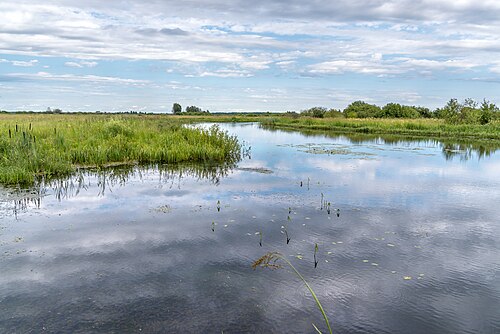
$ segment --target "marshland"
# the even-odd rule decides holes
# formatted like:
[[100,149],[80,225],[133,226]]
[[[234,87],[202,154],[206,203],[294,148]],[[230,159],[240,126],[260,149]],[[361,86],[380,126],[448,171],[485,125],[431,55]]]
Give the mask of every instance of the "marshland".
[[484,124],[448,124],[446,120],[338,119],[284,115],[169,116],[161,115],[2,115],[0,125],[0,181],[0,332],[58,332],[317,333],[380,333],[493,333],[500,330],[500,280],[500,223],[500,159],[497,120]]

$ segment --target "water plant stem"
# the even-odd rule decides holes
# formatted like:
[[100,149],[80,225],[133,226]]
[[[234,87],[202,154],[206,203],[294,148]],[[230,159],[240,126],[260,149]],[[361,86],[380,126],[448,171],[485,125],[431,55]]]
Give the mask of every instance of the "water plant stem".
[[334,333],[333,332],[325,311],[320,302],[313,289],[312,288],[300,273],[292,264],[289,260],[284,257],[281,253],[277,252],[271,252],[266,254],[257,260],[252,264],[253,269],[259,266],[274,269],[282,267],[276,264],[276,260],[281,260],[285,262],[294,272],[301,280],[304,284],[311,294],[325,321],[325,323],[328,328],[330,334]]

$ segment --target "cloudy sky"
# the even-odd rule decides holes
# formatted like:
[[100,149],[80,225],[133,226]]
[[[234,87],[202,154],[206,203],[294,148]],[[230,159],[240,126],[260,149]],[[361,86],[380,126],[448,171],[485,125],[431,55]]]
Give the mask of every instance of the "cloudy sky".
[[1,0],[0,5],[0,110],[44,110],[49,107],[72,111],[136,111],[170,112],[173,102],[201,107],[213,111],[274,111],[299,110],[314,106],[342,108],[354,100],[362,100],[380,105],[390,102],[437,107],[454,97],[461,99],[469,97],[500,102],[500,0],[339,0],[333,1],[305,0],[108,0],[16,0]]

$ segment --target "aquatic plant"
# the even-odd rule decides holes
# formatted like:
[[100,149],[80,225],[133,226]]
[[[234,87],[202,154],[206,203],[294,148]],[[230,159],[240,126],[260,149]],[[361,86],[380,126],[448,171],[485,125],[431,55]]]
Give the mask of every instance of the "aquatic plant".
[[19,114],[9,115],[1,114],[0,119],[0,184],[31,184],[36,179],[47,179],[70,175],[80,168],[143,164],[169,164],[193,162],[208,164],[234,164],[241,158],[241,147],[236,137],[230,135],[216,126],[206,129],[184,127],[180,121],[160,116],[74,115],[23,115]]
[[[289,260],[284,257],[281,253],[277,252],[269,252],[253,262],[252,267],[254,270],[258,267],[274,269],[278,269],[283,268],[281,264],[277,261],[282,261],[289,266],[304,284],[311,294],[324,319],[330,334],[333,333],[327,316],[325,311],[315,293],[311,287],[300,273],[292,264]],[[321,333],[317,327],[313,324],[315,330]]]
[[285,226],[284,230],[286,237],[286,242],[288,245],[291,239],[289,237],[286,226]]
[[317,243],[315,243],[314,254],[314,267],[317,268],[318,262],[317,260],[316,255],[318,251],[318,247]]

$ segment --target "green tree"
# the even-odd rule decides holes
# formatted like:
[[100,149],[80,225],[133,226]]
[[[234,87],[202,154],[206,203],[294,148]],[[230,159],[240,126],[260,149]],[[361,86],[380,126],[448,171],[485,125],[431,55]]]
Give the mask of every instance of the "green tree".
[[182,111],[182,106],[178,103],[174,103],[172,109],[172,113],[175,114],[180,114]]
[[490,122],[494,116],[494,115],[498,115],[499,110],[497,106],[494,104],[486,100],[483,100],[480,107],[480,113],[479,120],[480,124],[486,124]]
[[363,101],[354,101],[344,109],[344,115],[349,118],[363,118],[380,117],[382,112],[381,108],[375,105],[367,103]]
[[301,115],[306,116],[318,118],[323,118],[324,116],[327,111],[327,109],[323,107],[313,107],[311,108],[310,108],[301,112]]
[[324,113],[324,117],[327,118],[343,118],[344,116],[344,114],[339,110],[333,108]]
[[397,103],[387,103],[382,109],[381,116],[379,117],[398,118],[416,118],[420,117],[420,115],[416,108],[416,107],[411,106],[401,105]]
[[198,113],[202,113],[203,111],[202,109],[196,106],[190,106],[186,107],[186,113],[190,113],[194,114]]

